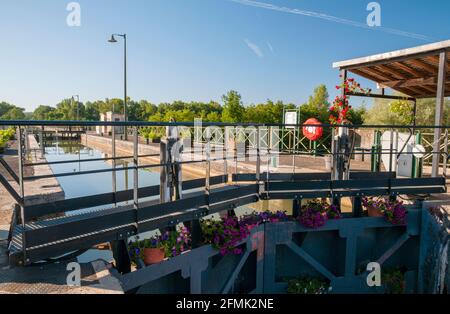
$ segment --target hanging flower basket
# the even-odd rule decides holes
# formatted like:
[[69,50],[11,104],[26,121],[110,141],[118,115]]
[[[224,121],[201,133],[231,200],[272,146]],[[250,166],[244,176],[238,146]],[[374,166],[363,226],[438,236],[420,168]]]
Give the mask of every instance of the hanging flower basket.
[[315,229],[324,226],[329,219],[338,219],[342,218],[341,212],[339,210],[335,205],[330,205],[323,201],[314,200],[309,202],[303,206],[299,215],[297,218],[300,223],[306,227]]
[[368,215],[370,217],[384,217],[388,221],[395,225],[402,225],[406,224],[407,218],[407,211],[402,202],[396,201],[392,201],[383,199],[367,198],[363,198],[362,202],[364,207],[367,209]]
[[338,95],[334,100],[332,105],[329,109],[330,114],[329,119],[330,124],[337,125],[351,123],[348,119],[348,113],[353,108],[349,104],[349,98],[346,94],[358,93],[367,95],[371,93],[371,89],[365,89],[360,86],[353,78],[348,78],[340,85],[336,86],[337,91],[338,89],[343,91],[342,95]]

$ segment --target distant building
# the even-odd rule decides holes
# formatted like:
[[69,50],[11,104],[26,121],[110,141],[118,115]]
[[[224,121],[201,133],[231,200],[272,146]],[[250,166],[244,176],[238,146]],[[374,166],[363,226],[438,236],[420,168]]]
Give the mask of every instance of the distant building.
[[[125,116],[124,114],[114,113],[110,111],[103,114],[102,112],[100,115],[100,121],[103,122],[110,122],[108,121],[120,122],[125,121]],[[110,126],[96,126],[96,133],[100,135],[111,135],[112,133],[112,127]],[[118,127],[115,127],[115,133],[118,134],[123,134],[124,132],[124,127],[120,126],[116,126]]]

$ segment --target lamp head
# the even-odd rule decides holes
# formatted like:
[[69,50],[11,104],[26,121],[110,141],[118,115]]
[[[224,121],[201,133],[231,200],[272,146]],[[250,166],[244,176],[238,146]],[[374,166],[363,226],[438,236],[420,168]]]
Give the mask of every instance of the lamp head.
[[111,35],[111,38],[107,41],[111,43],[116,43],[117,41],[114,36],[115,35]]

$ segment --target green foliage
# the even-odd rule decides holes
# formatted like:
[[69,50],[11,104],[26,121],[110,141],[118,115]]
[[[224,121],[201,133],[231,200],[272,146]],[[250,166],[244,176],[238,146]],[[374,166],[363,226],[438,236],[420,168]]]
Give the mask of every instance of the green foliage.
[[245,107],[243,105],[241,99],[241,95],[237,92],[232,90],[225,95],[223,95],[222,99],[224,103],[224,107],[222,115],[222,120],[225,122],[240,122],[244,120]]
[[53,120],[56,109],[50,106],[40,105],[33,113],[32,119],[35,120]]
[[[168,122],[172,117],[178,122],[193,122],[195,118],[200,118],[205,122],[236,122],[259,123],[283,123],[283,110],[300,108],[301,124],[308,118],[316,118],[322,122],[328,121],[328,114],[329,98],[328,91],[325,85],[319,85],[314,90],[307,103],[297,106],[291,103],[284,103],[280,100],[276,101],[268,99],[266,102],[244,106],[240,94],[236,91],[231,90],[222,97],[223,104],[214,101],[206,102],[191,102],[177,101],[155,105],[145,100],[135,101],[127,98],[127,113],[129,121]],[[54,106],[40,105],[32,114],[31,118],[35,120],[77,120],[98,121],[101,113],[112,111],[123,114],[123,99],[116,98],[78,103],[70,98],[63,100]],[[0,119],[23,119],[27,118],[22,109],[5,102],[0,102]],[[348,114],[353,124],[361,124],[365,115],[365,108],[351,109]],[[150,138],[158,138],[161,134],[153,132]]]
[[287,292],[290,294],[324,294],[328,293],[331,289],[330,285],[324,280],[314,277],[299,277],[301,278],[292,279],[288,280],[288,285]]
[[206,243],[212,243],[212,241],[215,235],[223,233],[224,229],[224,225],[222,221],[220,220],[208,219],[205,219],[201,220],[201,229],[202,235]]
[[313,94],[313,95],[309,97],[308,104],[308,106],[318,108],[319,111],[325,110],[327,111],[330,104],[329,103],[329,96],[327,88],[324,84],[321,84],[314,89]]
[[139,131],[140,135],[146,139],[155,140],[160,139],[164,136],[164,132],[162,128],[154,127],[144,127],[146,128],[141,128]]
[[3,118],[4,115],[12,109],[16,108],[16,106],[10,104],[5,102],[0,102],[0,119],[5,120],[7,120]]
[[405,281],[404,274],[401,270],[400,268],[387,268],[389,269],[382,270],[381,282],[385,288],[385,292],[389,294],[403,294],[405,291]]
[[2,152],[6,146],[7,142],[13,139],[15,132],[14,128],[9,128],[5,130],[0,130],[0,152]]
[[24,110],[25,109],[10,105],[6,103],[1,103],[0,108],[0,113],[5,112],[0,116],[0,120],[25,120],[25,115]]
[[[399,100],[392,101],[379,99],[375,99],[373,106],[364,115],[364,123],[371,125],[387,125],[391,124],[396,125],[412,125],[414,116],[413,113],[413,104],[410,102]],[[417,125],[434,125],[436,100],[433,97],[428,99],[419,99],[417,102],[416,121]],[[450,124],[450,100],[446,99],[444,103],[444,119],[443,124],[446,125]]]
[[411,125],[412,124],[414,120],[413,109],[414,107],[412,103],[408,101],[398,100],[396,100],[390,103],[390,111],[394,114],[396,114],[398,118],[402,123],[403,124],[407,125]]
[[[265,103],[255,105],[251,105],[245,108],[245,120],[242,122],[257,123],[282,123],[283,119],[283,110],[285,106],[282,101],[278,101],[275,103],[271,100],[267,100],[267,102]],[[289,108],[295,108],[295,105],[290,104]]]
[[360,125],[364,124],[364,117],[366,113],[366,111],[365,107],[361,107],[357,108],[352,108],[348,111],[347,116],[348,120],[354,125]]

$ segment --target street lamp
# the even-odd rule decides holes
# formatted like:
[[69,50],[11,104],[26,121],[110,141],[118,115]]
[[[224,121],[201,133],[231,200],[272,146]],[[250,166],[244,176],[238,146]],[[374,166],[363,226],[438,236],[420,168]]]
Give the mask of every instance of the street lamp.
[[73,105],[74,97],[77,97],[77,121],[79,121],[79,95],[74,95],[70,98],[72,99],[72,103]]
[[[124,118],[126,122],[127,120],[127,70],[127,41],[126,34],[112,34],[110,40],[109,38],[108,42],[113,43],[117,43],[117,41],[115,37],[116,36],[122,37],[124,40]],[[125,140],[127,140],[127,132],[126,125],[124,129],[125,131]]]

